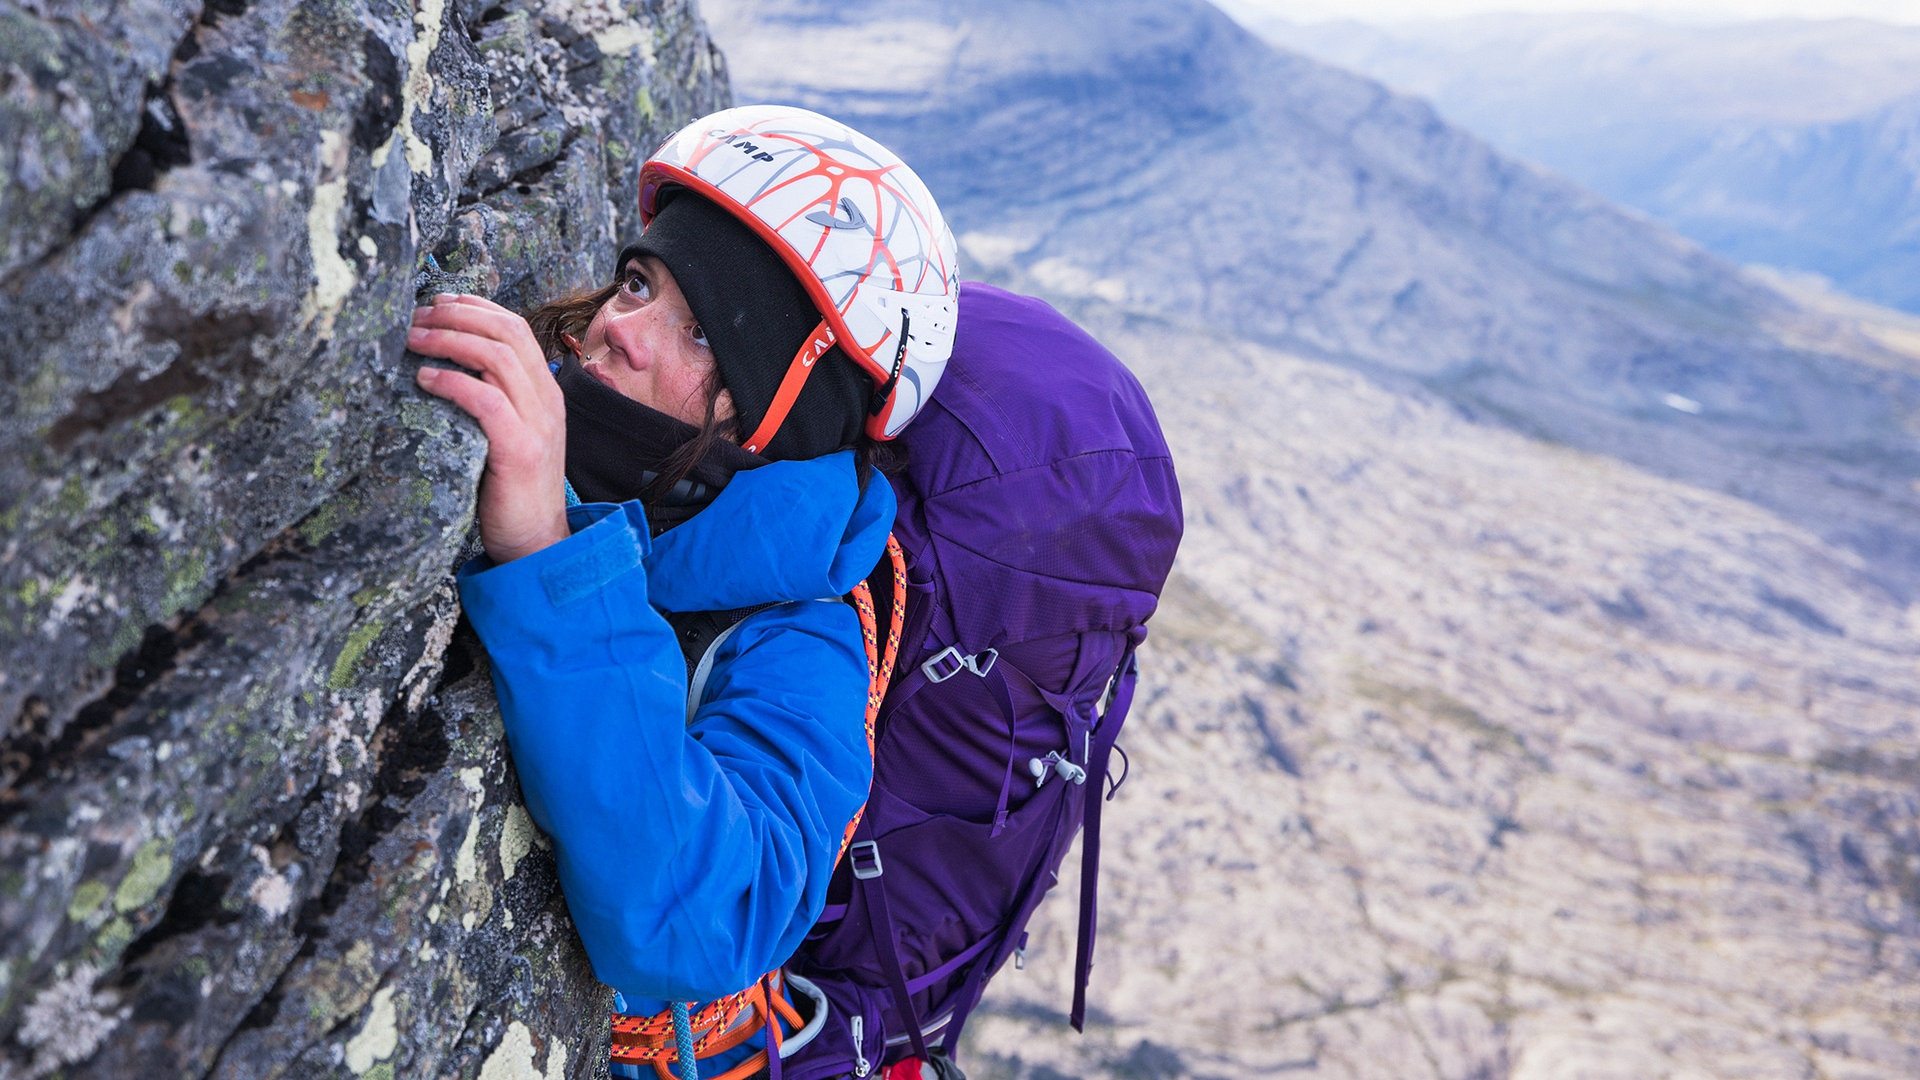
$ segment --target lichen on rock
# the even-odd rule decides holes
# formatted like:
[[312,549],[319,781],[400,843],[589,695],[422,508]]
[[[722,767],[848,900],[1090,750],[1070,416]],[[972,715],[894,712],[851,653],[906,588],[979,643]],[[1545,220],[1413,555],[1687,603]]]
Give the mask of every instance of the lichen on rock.
[[723,69],[689,0],[611,0],[583,7],[524,0],[344,0],[329,4],[73,0],[0,12],[0,317],[11,343],[0,355],[0,866],[0,1076],[479,1076],[517,1029],[542,1077],[604,1075],[608,992],[593,979],[559,895],[554,859],[521,807],[483,657],[460,623],[449,574],[467,549],[483,442],[470,420],[414,388],[404,329],[428,255],[461,285],[521,307],[606,276],[618,237],[637,231],[633,196],[638,161],[679,123],[729,101]]

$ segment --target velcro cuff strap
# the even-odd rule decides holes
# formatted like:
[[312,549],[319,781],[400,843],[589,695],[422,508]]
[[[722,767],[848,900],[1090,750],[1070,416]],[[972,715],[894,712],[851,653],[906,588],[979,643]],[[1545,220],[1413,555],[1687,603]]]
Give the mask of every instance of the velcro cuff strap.
[[640,566],[644,555],[633,529],[607,529],[586,550],[541,569],[540,579],[549,601],[556,608],[564,607],[594,593],[611,580]]

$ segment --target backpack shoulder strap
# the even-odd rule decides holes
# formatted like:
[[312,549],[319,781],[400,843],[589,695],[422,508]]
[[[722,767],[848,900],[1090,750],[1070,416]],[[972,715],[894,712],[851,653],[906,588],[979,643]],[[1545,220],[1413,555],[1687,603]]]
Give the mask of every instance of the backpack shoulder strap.
[[[891,571],[884,579],[889,599],[887,633],[884,643],[877,638],[878,617],[868,584],[862,581],[848,597],[824,597],[808,602],[851,603],[859,613],[869,670],[869,694],[865,727],[870,755],[874,746],[874,724],[894,673],[904,613],[907,578],[903,551],[895,538],[888,536],[886,564]],[[687,716],[690,722],[704,692],[719,647],[745,620],[762,611],[782,605],[782,601],[720,611],[662,613],[676,633],[688,670]]]
[[[706,684],[711,674],[714,658],[721,644],[726,641],[747,617],[772,605],[765,605],[758,608],[746,609],[710,639],[690,673],[687,700],[687,719],[690,724],[703,695]],[[722,614],[735,615],[734,611]]]
[[713,647],[747,617],[774,606],[774,602],[740,608],[712,611],[680,612],[662,612],[663,616],[674,630],[686,664],[690,682],[705,661],[710,666],[709,660]]

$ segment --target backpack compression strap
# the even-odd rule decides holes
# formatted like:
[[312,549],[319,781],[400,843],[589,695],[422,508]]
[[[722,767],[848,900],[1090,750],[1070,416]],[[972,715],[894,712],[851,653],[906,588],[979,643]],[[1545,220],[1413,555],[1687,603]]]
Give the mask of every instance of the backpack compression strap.
[[1082,854],[1079,913],[1070,1025],[1078,1032],[1084,1032],[1087,990],[1097,927],[1097,892],[1102,802],[1113,799],[1118,783],[1106,788],[1110,758],[1121,726],[1131,704],[1137,680],[1137,648],[1146,631],[1136,627],[1129,635],[1128,642],[1110,688],[1111,697],[1094,731],[1087,767],[1089,774],[1081,840]]
[[[675,1080],[669,1063],[679,1063],[681,1049],[687,1049],[694,1061],[732,1049],[765,1027],[773,1053],[761,1050],[713,1080],[743,1080],[764,1069],[772,1080],[780,1080],[781,1020],[798,1030],[802,1020],[784,995],[782,974],[776,968],[747,989],[709,1003],[696,1013],[686,1014],[684,1005],[648,1018],[615,1013],[612,1025],[612,1062],[625,1065],[651,1064],[660,1080]],[[883,648],[878,638],[877,615],[869,585],[863,580],[852,591],[853,603],[859,615],[870,678],[864,725],[870,761],[873,757],[877,719],[897,662],[908,583],[904,552],[891,534],[886,544],[892,583],[889,629]],[[702,650],[703,662],[689,662],[704,675],[714,649],[745,616],[729,611],[734,620]],[[843,860],[864,812],[864,803],[845,829],[835,864]],[[697,1075],[694,1070],[681,1070],[680,1076]],[[675,1012],[686,1016],[677,1024]],[[744,609],[748,615],[759,609]]]

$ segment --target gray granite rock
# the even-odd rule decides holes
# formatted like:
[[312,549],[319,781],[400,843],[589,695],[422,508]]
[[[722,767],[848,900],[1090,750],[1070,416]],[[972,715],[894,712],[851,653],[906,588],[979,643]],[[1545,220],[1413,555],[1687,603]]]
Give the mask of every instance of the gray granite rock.
[[482,661],[459,623],[449,575],[466,548],[483,441],[472,423],[414,389],[403,333],[418,286],[468,289],[524,306],[607,275],[616,239],[637,229],[632,200],[638,161],[678,123],[728,100],[724,67],[689,2],[427,1],[416,9],[379,0],[218,2],[209,5],[40,3],[0,8],[0,321],[10,341],[0,356],[0,1023],[0,1076],[585,1076],[605,1072],[607,993],[591,976],[558,893],[552,857],[521,807]]

